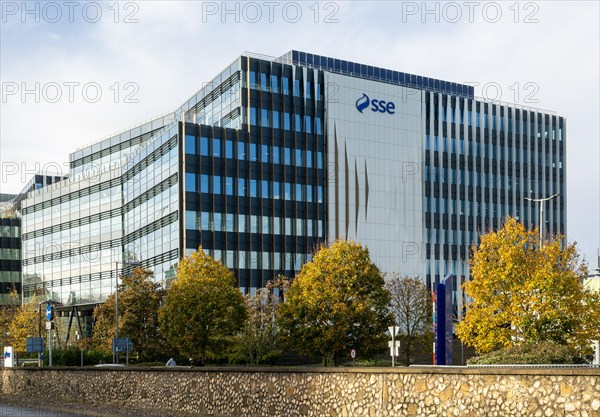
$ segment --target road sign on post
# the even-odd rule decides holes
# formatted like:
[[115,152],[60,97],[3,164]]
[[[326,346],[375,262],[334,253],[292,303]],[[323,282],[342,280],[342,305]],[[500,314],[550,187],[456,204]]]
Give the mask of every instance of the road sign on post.
[[399,354],[399,346],[400,346],[399,342],[396,342],[395,338],[397,334],[398,334],[400,330],[399,326],[389,326],[388,329],[392,338],[392,342],[388,342],[388,346],[390,347],[390,354],[392,358],[392,367],[396,366],[395,365],[395,357],[400,355]]
[[54,318],[54,306],[50,304],[49,303],[46,307],[46,317],[47,321],[52,321]]
[[129,352],[133,350],[133,344],[130,338],[113,338],[112,342],[112,346],[113,354],[118,355],[118,353],[126,352],[126,364],[128,365]]
[[44,351],[44,339],[40,337],[28,337],[26,340],[26,352],[29,353],[39,353]]

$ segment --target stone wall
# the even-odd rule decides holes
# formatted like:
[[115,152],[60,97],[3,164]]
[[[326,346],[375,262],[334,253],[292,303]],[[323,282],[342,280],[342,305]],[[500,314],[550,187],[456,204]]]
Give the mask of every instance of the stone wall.
[[185,415],[220,417],[286,417],[307,416],[320,417],[469,416],[481,416],[600,417],[600,369],[563,368],[559,369],[463,368],[445,368],[417,367],[389,369],[381,368],[332,368],[328,369],[266,368],[162,368],[102,368],[0,369],[0,394],[29,399],[32,395],[49,404],[64,405],[85,402],[92,409],[101,404],[137,411],[143,416],[145,410],[161,411],[170,416]]

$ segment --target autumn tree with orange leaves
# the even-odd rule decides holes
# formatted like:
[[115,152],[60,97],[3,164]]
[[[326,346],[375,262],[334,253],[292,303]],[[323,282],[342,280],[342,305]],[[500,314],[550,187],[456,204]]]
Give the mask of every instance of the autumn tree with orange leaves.
[[457,335],[465,344],[475,347],[480,354],[522,344],[534,344],[547,341],[576,348],[587,349],[593,340],[600,340],[600,294],[586,290],[582,284],[582,279],[587,273],[587,265],[581,260],[576,244],[566,243],[563,236],[556,236],[546,240],[540,248],[538,230],[528,230],[513,218],[508,218],[503,229],[484,235],[478,248],[474,248],[471,264],[472,280],[464,285],[465,293],[470,300],[465,317],[457,326]]

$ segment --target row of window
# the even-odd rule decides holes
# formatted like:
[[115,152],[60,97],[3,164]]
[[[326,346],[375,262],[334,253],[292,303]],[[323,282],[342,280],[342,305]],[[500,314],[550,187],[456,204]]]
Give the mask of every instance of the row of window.
[[208,137],[200,137],[199,139],[193,136],[187,135],[185,147],[186,153],[219,158],[223,157],[227,159],[248,160],[252,162],[257,162],[290,165],[292,166],[323,169],[323,153],[307,150],[252,143],[239,142],[235,143],[231,140],[222,140],[218,138],[209,139]]
[[315,236],[314,230],[316,225],[316,236],[323,237],[323,220],[310,220],[298,218],[276,217],[222,213],[186,211],[186,229],[204,231],[215,231],[245,233],[256,233],[280,235],[293,236]]
[[[512,207],[498,203],[484,203],[475,201],[469,202],[459,199],[442,198],[432,197],[425,197],[425,211],[434,214],[457,214],[462,216],[467,214],[477,216],[493,218],[503,218],[509,215],[514,215],[519,219],[521,215],[521,206],[517,204],[513,213]],[[552,218],[557,219],[559,214],[564,217],[564,212],[552,207],[546,211],[552,215]],[[525,222],[527,222],[527,204],[530,202],[524,201]],[[530,208],[533,217],[538,209]]]
[[309,184],[305,184],[282,182],[274,182],[266,180],[262,180],[230,177],[214,176],[204,174],[186,173],[185,181],[186,179],[185,187],[187,192],[198,192],[210,194],[244,197],[263,198],[269,198],[302,202],[323,202],[323,185],[314,186]]
[[[225,266],[231,269],[270,269],[274,270],[299,271],[304,263],[308,262],[312,259],[312,255],[301,253],[260,252],[254,251],[215,250],[203,249],[204,252],[215,259],[222,262]],[[186,255],[190,255],[195,249],[186,249]]]
[[[433,182],[464,185],[468,185],[476,187],[486,187],[495,188],[501,190],[510,190],[514,189],[529,192],[535,188],[540,189],[545,183],[545,189],[550,190],[551,181],[548,177],[543,181],[540,177],[542,172],[539,172],[538,178],[509,174],[497,174],[467,170],[462,170],[450,168],[426,167],[425,172],[425,181],[428,182],[433,181]],[[553,184],[555,190],[560,190],[562,184],[556,180]]]
[[[41,204],[35,205],[39,208],[34,212],[30,212],[24,215],[23,225],[35,223],[52,219],[64,218],[74,213],[78,213],[83,210],[90,209],[99,209],[104,208],[106,204],[115,203],[121,203],[122,198],[120,185],[112,188],[70,200],[41,209]],[[60,198],[55,198],[50,201],[58,201]]]
[[0,260],[20,260],[21,249],[6,248],[0,248]]
[[[475,120],[475,126],[479,128],[483,125],[484,129],[488,129],[505,131],[505,116],[501,115],[494,115],[477,111],[476,110],[474,118],[472,109],[467,111],[467,126],[473,126],[473,117]],[[563,141],[563,130],[560,126],[557,133],[556,127],[542,126],[541,120],[538,120],[536,137],[541,139],[543,131],[543,137],[547,139],[551,136],[553,140]],[[441,111],[441,121],[444,122],[450,121],[454,123],[464,124],[464,114],[460,109],[456,112],[446,106],[442,106]],[[515,133],[527,134],[527,122],[520,119],[515,119]],[[507,126],[507,132],[513,133],[513,118],[509,116]],[[533,119],[529,120],[529,134],[532,135],[535,130],[535,123]],[[438,121],[438,108],[434,106],[434,119]]]
[[[474,141],[467,141],[465,146],[465,140],[445,136],[441,137],[435,135],[431,137],[427,134],[425,138],[425,150],[442,151],[461,155],[465,155],[465,147],[468,147],[469,156],[490,156],[493,160],[508,161],[512,161],[512,147],[500,146],[491,144],[487,145],[483,143]],[[551,160],[551,156],[548,149],[545,154],[540,151],[530,150],[523,148],[523,153],[520,152],[521,148],[516,148],[515,157],[516,162],[530,161],[534,153],[540,166],[544,160],[547,166],[550,166]],[[559,169],[562,169],[562,161],[558,160]],[[556,162],[552,161],[552,168],[556,167]],[[559,155],[554,150],[554,159]],[[489,151],[487,150],[491,150],[491,156]]]
[[323,101],[323,87],[320,82],[314,83],[310,81],[304,81],[297,79],[290,83],[290,78],[273,74],[257,73],[254,71],[249,71],[248,76],[248,84],[249,88],[261,91],[277,93],[285,95],[292,93],[294,97],[303,97],[307,99],[314,98],[319,101]]
[[21,281],[20,276],[20,272],[18,271],[0,271],[0,282],[3,283],[14,283],[19,282]]
[[282,128],[283,130],[319,134],[323,134],[323,125],[320,117],[312,117],[308,115],[292,114],[288,112],[280,112],[275,110],[261,109],[250,107],[250,117],[249,124],[253,126],[270,127],[277,129]]
[[5,226],[0,226],[0,237],[7,238],[16,238],[20,236],[20,228],[21,227],[17,226],[3,225]]

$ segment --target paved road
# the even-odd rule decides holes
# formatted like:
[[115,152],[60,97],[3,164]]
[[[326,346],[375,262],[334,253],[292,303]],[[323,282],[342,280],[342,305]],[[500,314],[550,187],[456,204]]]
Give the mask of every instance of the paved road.
[[0,403],[0,417],[87,417],[82,414],[66,412],[58,412],[45,410],[39,407],[31,407],[31,408],[12,405],[8,404]]

